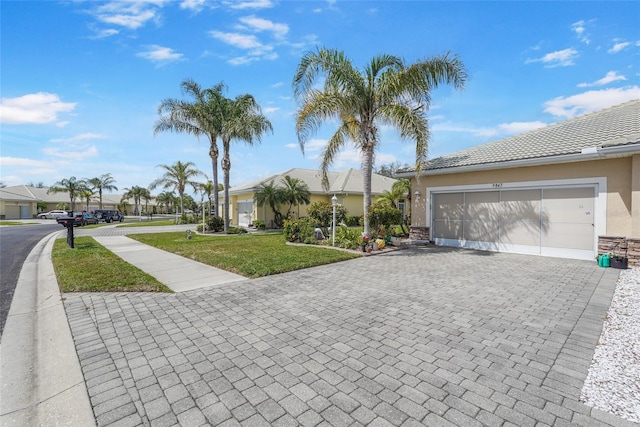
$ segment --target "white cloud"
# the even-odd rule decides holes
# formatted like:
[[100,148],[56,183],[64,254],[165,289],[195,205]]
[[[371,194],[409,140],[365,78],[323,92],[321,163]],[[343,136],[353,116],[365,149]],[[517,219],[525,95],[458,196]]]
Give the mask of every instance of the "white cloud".
[[85,134],[80,134],[72,137],[63,139],[61,138],[55,139],[51,139],[50,142],[59,143],[71,143],[75,142],[82,141],[97,139],[104,139],[108,137],[106,135],[91,133],[83,133]]
[[608,53],[613,54],[617,53],[623,50],[627,47],[631,45],[631,43],[629,42],[617,42],[619,43],[615,43],[612,48],[608,50]]
[[95,146],[91,146],[83,151],[75,150],[63,151],[58,148],[44,148],[43,153],[50,156],[62,158],[66,160],[71,160],[78,161],[86,159],[86,158],[95,157],[98,155],[98,151]]
[[520,122],[502,123],[492,127],[475,127],[446,124],[436,124],[431,127],[432,131],[445,132],[450,132],[469,133],[481,137],[488,137],[492,138],[497,137],[503,137],[526,132],[547,126],[546,123],[539,121],[533,121],[531,122]]
[[141,52],[136,55],[137,56],[157,63],[162,64],[183,60],[183,54],[176,52],[170,48],[157,45],[151,45],[146,47],[148,51]]
[[591,83],[581,83],[576,86],[581,87],[601,86],[617,81],[622,81],[627,80],[625,76],[619,75],[614,71],[609,71],[604,77]]
[[12,157],[0,157],[0,164],[4,167],[10,166],[19,167],[39,168],[43,168],[47,167],[51,165],[51,161],[47,161],[35,160],[26,158]]
[[546,102],[544,111],[560,118],[571,118],[583,114],[599,110],[623,103],[631,100],[640,98],[640,86],[631,86],[625,88],[607,89],[590,91],[567,97],[558,97]]
[[256,32],[268,31],[273,33],[274,37],[279,38],[285,37],[289,30],[288,25],[279,23],[275,23],[272,21],[256,17],[252,15],[238,19],[250,30]]
[[72,111],[75,107],[77,103],[65,103],[61,101],[58,95],[44,92],[39,92],[34,94],[30,94],[15,98],[3,98],[0,107],[0,122],[10,124],[25,124],[29,123],[42,124],[56,122],[60,113]]
[[572,30],[576,33],[577,38],[581,41],[586,44],[590,44],[590,40],[587,33],[586,32],[586,24],[588,23],[583,20],[579,20],[581,21],[576,22],[571,25]]
[[269,0],[249,0],[245,1],[231,1],[225,2],[229,7],[233,9],[260,9],[269,8],[273,7],[273,3]]
[[269,114],[278,112],[281,109],[278,107],[264,107],[263,110],[265,114]]
[[102,39],[114,36],[120,33],[118,30],[114,29],[98,29],[94,28],[95,35],[90,38],[95,39]]
[[545,67],[550,68],[561,66],[569,66],[574,65],[574,59],[579,56],[577,51],[572,48],[566,49],[549,53],[540,58],[532,59],[527,59],[525,63],[532,63],[541,62],[545,64]]
[[273,51],[273,46],[262,44],[254,35],[250,35],[237,33],[228,33],[217,31],[209,31],[210,36],[230,45],[247,51],[246,55],[237,56],[227,61],[232,65],[242,65],[261,60],[274,60],[278,58],[277,53]]
[[183,9],[190,10],[197,13],[201,11],[204,7],[206,3],[206,0],[183,0],[180,4],[180,8]]
[[159,0],[120,0],[106,3],[101,5],[92,12],[95,17],[101,22],[108,24],[119,26],[134,30],[143,26],[149,21],[159,21],[159,13],[158,8],[163,6],[163,1]]

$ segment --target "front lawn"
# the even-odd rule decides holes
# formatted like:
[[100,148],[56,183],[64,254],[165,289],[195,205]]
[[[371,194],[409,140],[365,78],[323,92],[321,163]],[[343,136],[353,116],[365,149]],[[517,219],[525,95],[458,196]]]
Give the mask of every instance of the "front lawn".
[[254,278],[347,260],[360,257],[360,255],[319,246],[313,246],[287,245],[282,234],[263,234],[202,236],[194,233],[191,239],[187,240],[184,232],[175,232],[171,233],[133,234],[128,237],[163,250],[170,252],[222,269],[242,275],[250,278]]
[[66,239],[57,239],[54,243],[52,254],[52,259],[59,286],[63,292],[172,292],[169,288],[138,268],[126,262],[99,244],[91,237],[75,237],[74,242],[75,249],[68,248]]

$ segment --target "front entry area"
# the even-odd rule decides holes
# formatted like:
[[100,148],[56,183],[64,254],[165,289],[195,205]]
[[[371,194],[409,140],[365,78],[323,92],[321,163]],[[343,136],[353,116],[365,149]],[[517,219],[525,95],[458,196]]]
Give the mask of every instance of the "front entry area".
[[461,247],[494,251],[532,254],[581,259],[594,259],[596,250],[595,207],[596,189],[594,185],[579,187],[553,187],[513,189],[461,191],[450,192],[446,191],[431,193],[431,236],[437,245]]

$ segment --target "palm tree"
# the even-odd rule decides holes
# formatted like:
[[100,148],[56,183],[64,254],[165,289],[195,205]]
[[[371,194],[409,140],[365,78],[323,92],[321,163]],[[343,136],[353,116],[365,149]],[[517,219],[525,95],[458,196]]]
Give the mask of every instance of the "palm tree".
[[[302,204],[309,205],[311,194],[307,184],[303,181],[299,179],[290,177],[288,174],[282,180],[284,187],[282,190],[284,195],[284,199],[289,203],[287,214],[289,216],[293,207]],[[299,216],[299,210],[298,212],[298,218]]]
[[[267,184],[263,183],[257,186],[254,196],[258,207],[262,207],[268,205],[272,210],[274,214],[274,222],[277,227],[282,227],[282,216],[277,207],[282,203],[286,202],[285,195],[281,188],[276,187],[273,180]],[[266,213],[265,215],[265,222],[266,220]]]
[[123,201],[132,198],[134,199],[134,215],[140,215],[141,199],[150,199],[150,193],[148,189],[143,187],[137,186],[133,186],[130,188],[125,188],[122,198]]
[[209,211],[211,211],[211,202],[212,196],[215,191],[215,187],[212,181],[208,179],[206,183],[202,183],[199,185],[199,189],[203,195],[203,196],[207,196],[208,201],[209,205]]
[[234,100],[228,99],[224,100],[222,111],[222,116],[223,120],[222,125],[221,137],[223,145],[223,158],[221,163],[223,172],[224,186],[224,232],[228,231],[230,221],[229,212],[229,179],[231,166],[230,151],[230,144],[233,139],[241,140],[249,145],[253,144],[254,139],[260,142],[263,133],[267,131],[272,131],[272,126],[268,119],[263,115],[259,106],[253,96],[247,94],[236,97]]
[[116,191],[119,189],[114,185],[115,181],[111,174],[107,173],[95,178],[88,179],[87,181],[93,188],[93,189],[98,191],[99,199],[99,208],[103,210],[103,191]]
[[162,177],[155,180],[150,184],[149,188],[154,189],[161,185],[165,189],[171,188],[179,194],[180,200],[180,208],[181,213],[184,212],[184,195],[187,185],[191,185],[196,192],[199,184],[193,180],[193,178],[204,174],[193,166],[196,165],[192,162],[185,162],[177,161],[175,164],[171,165],[162,164],[157,166],[163,169],[165,172]]
[[[369,236],[371,230],[367,216],[371,202],[371,178],[375,153],[379,146],[379,124],[390,125],[398,129],[402,138],[416,141],[416,174],[419,175],[426,161],[429,138],[427,115],[430,104],[430,92],[441,84],[452,84],[456,88],[463,88],[467,76],[462,61],[456,56],[444,55],[427,59],[408,65],[400,58],[392,55],[381,55],[374,57],[362,71],[357,70],[342,51],[320,48],[315,52],[310,52],[304,55],[299,64],[293,80],[294,95],[299,103],[296,121],[296,129],[302,152],[309,137],[317,131],[324,120],[337,120],[340,126],[327,142],[321,164],[324,186],[327,190],[329,185],[327,171],[338,153],[350,140],[361,154],[363,175],[364,233]],[[316,88],[321,73],[324,79],[322,91]]]
[[[181,83],[181,87],[184,92],[196,99],[192,102],[174,99],[164,99],[158,108],[159,119],[156,123],[154,129],[154,135],[164,131],[172,131],[194,135],[198,138],[204,134],[209,140],[210,145],[209,152],[212,162],[212,167],[214,188],[218,186],[218,162],[219,152],[217,144],[217,139],[221,132],[222,127],[221,112],[221,104],[225,101],[222,92],[225,87],[222,82],[208,89],[202,89],[199,84],[189,78]],[[214,192],[214,206],[217,213],[218,210],[218,194]]]
[[51,193],[68,192],[70,199],[70,205],[71,211],[75,211],[75,202],[76,198],[80,196],[82,190],[87,187],[87,183],[83,180],[78,180],[74,175],[68,179],[63,179],[53,184],[47,191],[47,193]]
[[79,191],[79,196],[86,201],[86,211],[89,211],[89,207],[91,199],[95,196],[95,191],[88,185]]
[[174,204],[175,197],[174,193],[167,191],[165,191],[160,193],[156,196],[156,201],[159,206],[164,206],[165,208],[165,212],[166,214],[169,207]]

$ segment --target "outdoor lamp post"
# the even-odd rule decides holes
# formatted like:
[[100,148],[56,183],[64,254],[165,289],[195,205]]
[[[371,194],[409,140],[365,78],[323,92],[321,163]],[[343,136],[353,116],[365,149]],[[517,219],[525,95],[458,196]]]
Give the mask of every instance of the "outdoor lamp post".
[[335,246],[335,241],[336,233],[335,229],[336,225],[336,208],[338,199],[337,198],[335,193],[331,199],[333,210],[332,231],[332,246]]

